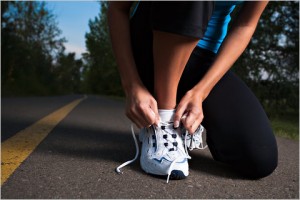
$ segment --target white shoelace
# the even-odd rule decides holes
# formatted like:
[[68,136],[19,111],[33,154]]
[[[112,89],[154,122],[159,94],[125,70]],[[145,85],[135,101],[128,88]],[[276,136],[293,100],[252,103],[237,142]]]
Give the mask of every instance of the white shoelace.
[[186,146],[187,142],[187,137],[188,131],[186,131],[184,139],[184,143],[185,151],[186,153],[189,158],[190,160],[191,158],[189,154],[188,155],[187,144]]
[[[139,147],[135,134],[133,124],[131,124],[131,130],[133,138],[135,143],[136,151],[135,157],[131,160],[125,162],[117,167],[115,170],[118,174],[122,174],[121,168],[122,168],[132,163],[138,158],[139,152]],[[182,159],[182,157],[178,157],[173,161],[172,162],[168,170],[167,183],[169,182],[169,179],[175,163],[178,161],[176,160]],[[185,157],[183,158],[191,159],[191,158],[188,153],[187,146],[188,145],[184,145],[185,147]],[[184,144],[186,144],[187,134],[188,136],[188,132],[187,130],[185,136],[184,140]],[[204,149],[208,146],[203,147],[202,145],[202,148],[197,148],[200,149]],[[168,125],[163,123],[162,123],[162,125]]]
[[[168,171],[167,182],[168,184],[171,173],[173,170],[174,164],[179,160],[186,159],[184,158],[188,159],[192,159],[191,158],[188,153],[187,149],[186,148],[184,149],[185,155],[182,157],[178,157],[174,160],[172,162],[170,165]],[[169,123],[161,122],[160,127],[161,125],[164,126],[170,126]]]
[[132,135],[134,139],[136,149],[136,153],[134,158],[131,160],[125,162],[116,168],[116,172],[119,174],[122,174],[121,169],[122,168],[132,163],[138,158],[139,152],[139,148],[137,140],[135,135],[134,130],[133,124],[131,124],[131,129]]
[[[207,148],[207,145],[204,146],[203,144],[203,140],[202,137],[204,129],[203,126],[199,125],[201,126],[195,131],[195,133],[191,135],[187,130],[185,132],[184,143],[186,150],[187,153],[187,146],[189,146],[189,150],[191,151],[195,149],[197,149],[202,150]],[[195,135],[197,135],[196,132],[199,131],[199,136],[200,137],[196,136],[199,141],[199,146],[194,145],[193,143],[195,142],[194,139]],[[187,145],[187,135],[190,135],[188,136],[190,139],[190,143],[191,144]]]

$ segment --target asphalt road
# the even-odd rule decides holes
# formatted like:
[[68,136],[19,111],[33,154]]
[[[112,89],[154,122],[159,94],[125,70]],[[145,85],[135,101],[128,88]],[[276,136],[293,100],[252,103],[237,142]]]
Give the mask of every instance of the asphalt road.
[[[141,169],[138,161],[124,169],[122,176],[115,173],[115,167],[125,161],[134,157],[135,149],[130,130],[130,122],[124,115],[124,102],[99,96],[88,96],[57,125],[17,169],[1,187],[1,199],[19,198],[32,199],[37,198],[41,199],[66,198],[71,199],[82,198],[86,199],[101,198],[134,198],[139,199],[151,198],[160,199],[164,198],[197,199],[227,198],[244,199],[252,198],[261,199],[265,198],[290,199],[288,198],[299,199],[299,142],[281,138],[277,138],[279,150],[279,165],[272,175],[259,180],[246,180],[240,177],[232,169],[213,160],[208,149],[191,153],[190,168],[190,175],[187,179],[178,181],[171,181],[166,185],[166,180],[145,174]],[[1,98],[1,137],[3,142],[17,133],[40,119],[81,96],[71,96],[46,97],[24,98]]]

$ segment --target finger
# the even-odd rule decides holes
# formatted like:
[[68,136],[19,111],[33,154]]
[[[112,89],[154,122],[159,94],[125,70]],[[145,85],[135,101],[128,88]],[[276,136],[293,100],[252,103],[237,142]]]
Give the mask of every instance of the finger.
[[181,120],[186,120],[187,116],[188,116],[188,112],[186,112],[182,115]]
[[184,125],[182,126],[186,127],[186,119],[188,115],[188,112],[185,112],[180,119],[180,122]]
[[149,127],[154,123],[152,122],[148,120],[147,121],[147,116],[146,118],[144,113],[135,113],[135,120],[143,127],[141,128],[145,127]]
[[160,117],[158,111],[157,102],[156,101],[152,101],[150,105],[150,109],[154,112],[155,116],[155,120],[154,125],[158,126],[160,122]]
[[193,110],[189,112],[189,114],[184,122],[184,125],[189,132],[189,133],[193,134],[196,130],[202,121],[203,119],[203,113],[198,111]]
[[182,122],[186,130],[191,134],[195,133],[194,132],[194,130],[196,130],[195,126],[197,125],[193,122],[191,123],[189,122],[188,124],[186,119],[187,118],[183,119],[182,118]]
[[136,120],[134,116],[133,118],[133,115],[126,112],[126,115],[131,121],[133,123],[139,128],[142,128],[143,127],[141,123],[137,120]]
[[189,113],[184,113],[184,114],[180,120],[184,127],[189,131],[191,127],[190,126],[192,125],[187,123],[187,118]]
[[181,120],[186,129],[191,133],[192,129],[192,127],[195,121],[196,121],[195,114],[193,110],[189,111],[186,115],[183,116]]
[[137,110],[133,107],[127,111],[126,114],[129,119],[139,128],[141,128],[145,127],[149,125],[149,123],[147,123],[147,121],[142,118],[144,117],[140,117],[142,116],[136,111]]
[[155,123],[155,119],[156,117],[154,111],[152,110],[148,104],[145,104],[138,107],[138,111],[137,115],[140,119],[140,121],[142,121],[146,126],[151,125]]
[[195,114],[191,111],[190,111],[185,119],[185,125],[188,127],[192,126],[196,120],[196,118]]
[[201,123],[203,119],[204,118],[202,118],[198,117],[200,118],[196,118],[196,120],[191,127],[191,130],[188,130],[190,134],[194,134],[196,130],[197,130]]
[[149,127],[152,125],[150,124],[146,121],[140,118],[136,118],[135,123],[136,121],[136,125],[137,123],[139,128]]
[[156,115],[152,108],[150,106],[149,108],[148,106],[147,111],[145,114],[145,119],[147,123],[148,124],[152,125],[156,123]]
[[180,104],[179,104],[176,109],[176,111],[174,117],[174,128],[178,128],[180,123],[181,118],[183,117],[186,112],[186,106],[184,106]]

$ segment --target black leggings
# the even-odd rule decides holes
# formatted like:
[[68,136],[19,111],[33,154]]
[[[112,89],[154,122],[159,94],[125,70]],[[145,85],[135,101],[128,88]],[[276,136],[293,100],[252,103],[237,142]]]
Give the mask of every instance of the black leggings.
[[[268,119],[261,105],[255,96],[247,86],[232,72],[228,71],[213,89],[203,103],[204,119],[202,123],[207,131],[207,144],[215,160],[231,165],[239,171],[246,177],[255,179],[264,177],[272,173],[277,166],[277,162],[278,156],[276,140],[273,133]],[[135,61],[143,83],[153,95],[153,65],[152,42],[152,23],[148,16],[151,14],[147,6],[140,6],[133,18],[131,20],[132,43]],[[215,53],[196,47],[191,55],[189,60],[185,68],[178,87],[177,101],[178,103],[185,93],[201,80],[211,65],[215,58]]]

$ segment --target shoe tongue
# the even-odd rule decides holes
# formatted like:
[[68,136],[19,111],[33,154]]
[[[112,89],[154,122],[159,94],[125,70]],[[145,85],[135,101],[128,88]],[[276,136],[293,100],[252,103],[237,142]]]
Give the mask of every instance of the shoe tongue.
[[166,109],[159,109],[158,112],[161,119],[161,121],[166,122],[172,122],[174,121],[175,109],[168,110]]

